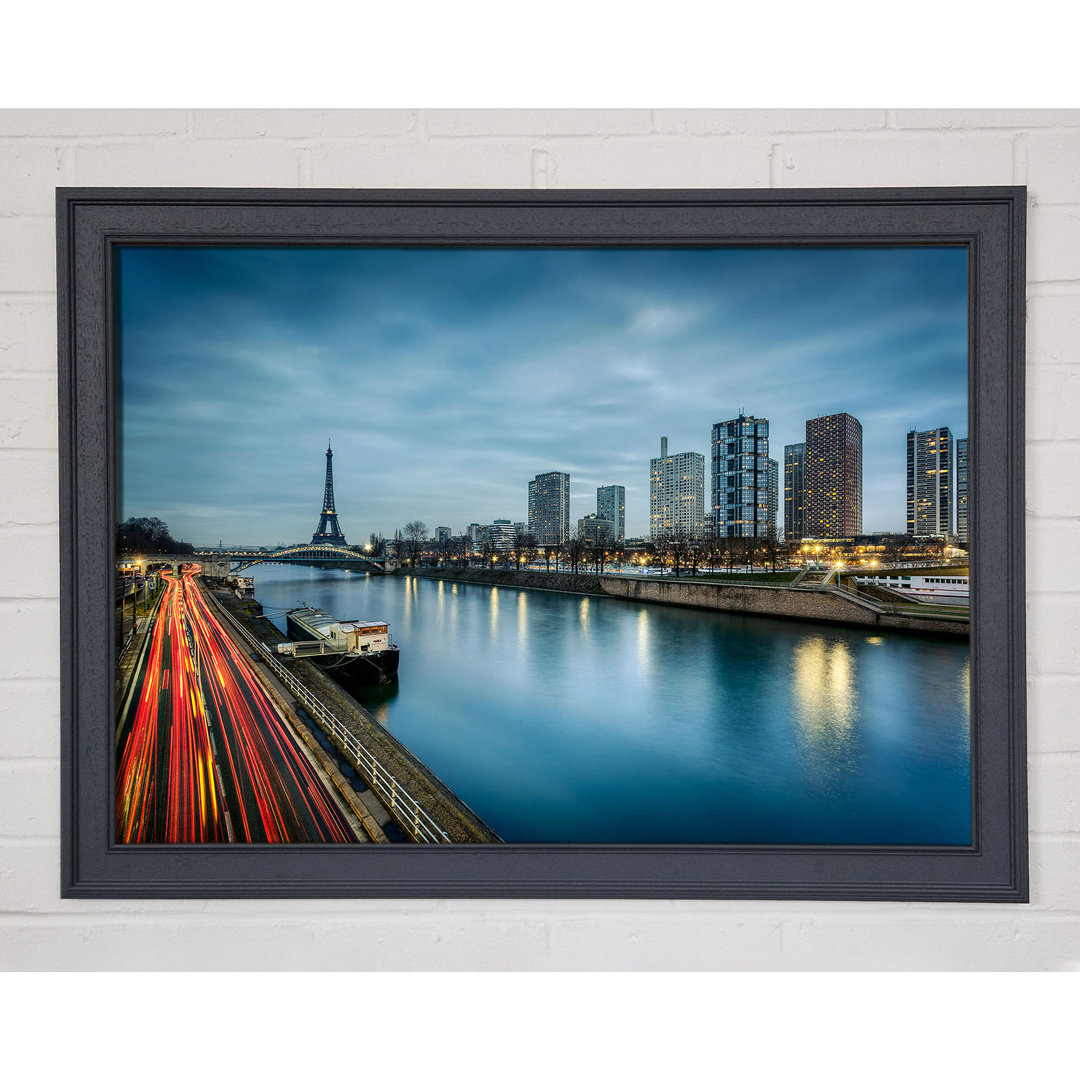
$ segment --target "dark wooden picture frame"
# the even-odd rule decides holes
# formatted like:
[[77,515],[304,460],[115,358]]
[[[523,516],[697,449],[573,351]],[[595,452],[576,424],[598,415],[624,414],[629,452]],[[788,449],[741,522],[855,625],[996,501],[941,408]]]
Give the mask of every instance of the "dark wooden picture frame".
[[[1025,726],[1023,367],[1025,188],[983,188],[720,191],[441,191],[60,189],[57,196],[61,499],[62,895],[66,897],[635,897],[1024,902],[1028,897]],[[734,845],[204,845],[125,845],[114,842],[113,684],[116,649],[108,627],[113,599],[117,426],[114,356],[114,251],[118,244],[283,245],[966,245],[969,255],[969,437],[973,443],[971,740],[973,843],[966,847]]]

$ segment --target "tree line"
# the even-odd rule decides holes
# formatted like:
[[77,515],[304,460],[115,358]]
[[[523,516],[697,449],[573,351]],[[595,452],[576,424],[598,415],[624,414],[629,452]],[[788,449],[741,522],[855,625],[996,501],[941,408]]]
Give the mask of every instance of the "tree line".
[[117,526],[116,551],[122,555],[149,554],[189,554],[195,550],[193,545],[175,540],[172,536],[166,523],[157,517],[132,517]]
[[[801,549],[799,543],[781,544],[773,538],[753,538],[693,537],[681,531],[651,541],[630,551],[622,541],[594,541],[573,537],[559,544],[540,544],[533,534],[517,533],[509,549],[485,536],[474,551],[474,543],[464,536],[439,540],[431,539],[426,523],[415,519],[394,532],[393,548],[413,568],[424,558],[437,560],[440,565],[450,560],[470,566],[493,568],[501,562],[511,562],[514,568],[542,563],[545,569],[602,573],[607,567],[620,568],[642,551],[651,561],[672,571],[675,575],[695,573],[702,569],[735,571],[763,567],[773,570],[789,569],[792,556]],[[383,555],[388,547],[385,540],[372,534],[370,548]]]

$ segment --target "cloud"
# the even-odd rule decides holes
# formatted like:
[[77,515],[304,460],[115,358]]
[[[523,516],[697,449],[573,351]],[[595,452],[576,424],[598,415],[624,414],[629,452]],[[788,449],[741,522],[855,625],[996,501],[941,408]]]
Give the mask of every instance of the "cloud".
[[906,427],[947,425],[966,435],[966,268],[962,257],[939,249],[313,250],[139,249],[124,254],[121,318],[122,514],[156,514],[189,539],[268,543],[311,535],[321,504],[326,438],[333,437],[337,502],[348,535],[389,532],[413,517],[461,529],[471,521],[525,517],[527,481],[538,471],[570,470],[574,514],[590,503],[600,482],[626,485],[628,533],[647,530],[649,461],[665,434],[673,450],[707,453],[711,425],[745,411],[770,419],[773,458],[781,459],[785,442],[802,441],[805,419],[823,412],[849,410],[863,422],[867,528],[903,528],[903,446]]
[[668,337],[685,330],[702,317],[705,312],[703,308],[695,304],[684,304],[645,302],[633,315],[629,324],[629,333],[654,337]]

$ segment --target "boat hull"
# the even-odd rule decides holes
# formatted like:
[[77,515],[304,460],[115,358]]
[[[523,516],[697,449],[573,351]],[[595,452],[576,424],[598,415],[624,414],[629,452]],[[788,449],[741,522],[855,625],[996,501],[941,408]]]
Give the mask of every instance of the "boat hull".
[[[400,655],[398,647],[392,644],[388,648],[360,654],[333,654],[305,657],[311,662],[316,664],[345,685],[374,686],[387,684],[397,678]],[[286,616],[287,635],[295,641],[318,641],[325,640],[324,636],[314,631],[290,612]]]

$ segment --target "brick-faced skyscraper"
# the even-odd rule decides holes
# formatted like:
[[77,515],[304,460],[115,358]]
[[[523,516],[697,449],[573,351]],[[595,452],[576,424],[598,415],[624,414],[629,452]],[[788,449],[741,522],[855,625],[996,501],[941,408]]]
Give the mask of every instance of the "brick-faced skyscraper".
[[860,422],[850,414],[842,413],[818,417],[805,422],[805,536],[819,538],[842,538],[862,535],[862,428]]

